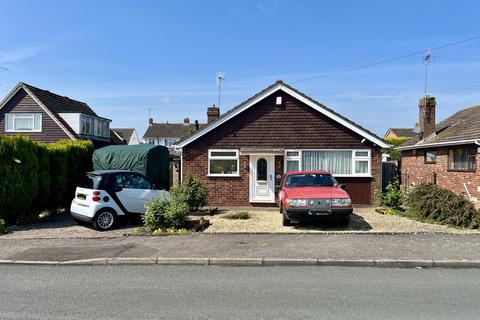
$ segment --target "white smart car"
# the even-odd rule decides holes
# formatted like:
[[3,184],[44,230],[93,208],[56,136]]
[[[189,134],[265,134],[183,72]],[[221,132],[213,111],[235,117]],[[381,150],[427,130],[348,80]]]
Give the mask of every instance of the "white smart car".
[[103,231],[113,228],[120,218],[130,215],[142,215],[145,211],[145,204],[152,199],[163,196],[168,197],[168,192],[164,190],[160,190],[144,176],[136,172],[120,170],[101,170],[87,173],[84,179],[76,189],[75,196],[71,204],[70,212],[75,221],[80,222],[80,221],[89,222],[97,229]]

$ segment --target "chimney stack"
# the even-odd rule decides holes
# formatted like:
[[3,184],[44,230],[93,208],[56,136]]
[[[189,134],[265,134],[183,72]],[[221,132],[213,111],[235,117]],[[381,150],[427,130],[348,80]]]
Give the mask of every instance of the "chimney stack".
[[148,124],[149,126],[153,125],[153,118],[149,118],[148,120]]
[[190,121],[188,117],[185,117],[183,121],[184,126],[185,125],[189,125],[190,123]]
[[208,123],[210,123],[218,119],[220,115],[220,111],[218,107],[215,106],[215,104],[210,107],[208,107],[207,112]]
[[425,96],[427,97],[422,97],[419,101],[419,123],[420,139],[424,139],[435,132],[435,112],[436,104],[435,97]]
[[199,128],[199,124],[198,120],[195,120],[195,130],[198,130]]

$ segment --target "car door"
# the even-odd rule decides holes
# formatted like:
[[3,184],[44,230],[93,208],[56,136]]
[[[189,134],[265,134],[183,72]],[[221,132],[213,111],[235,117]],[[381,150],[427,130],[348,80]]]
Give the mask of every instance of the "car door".
[[122,204],[129,213],[145,213],[145,203],[159,195],[160,190],[153,190],[153,186],[152,183],[142,176],[136,173],[118,173],[115,178],[115,191],[118,198]]

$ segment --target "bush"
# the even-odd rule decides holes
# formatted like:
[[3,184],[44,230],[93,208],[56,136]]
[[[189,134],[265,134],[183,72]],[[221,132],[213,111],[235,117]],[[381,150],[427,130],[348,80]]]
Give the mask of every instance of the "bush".
[[249,213],[245,211],[239,211],[241,212],[236,212],[224,215],[222,218],[236,220],[245,220],[250,218]]
[[206,183],[202,179],[194,177],[189,175],[180,185],[172,189],[171,192],[172,196],[178,199],[183,199],[183,201],[187,203],[192,211],[195,211],[207,204],[208,190]]
[[0,219],[0,235],[3,234],[7,233],[6,225],[4,220],[2,219]]
[[401,208],[402,205],[405,197],[404,193],[400,188],[398,177],[391,182],[387,185],[386,189],[386,193],[384,194],[382,198],[383,202],[384,205],[395,209]]
[[0,170],[1,174],[0,185],[0,218],[4,219],[7,223],[12,224],[21,221],[28,221],[34,218],[34,214],[31,209],[34,201],[37,195],[38,171],[38,162],[36,154],[36,146],[28,138],[20,136],[0,136]]
[[46,145],[42,144],[37,144],[37,153],[38,169],[37,173],[38,179],[38,186],[37,195],[33,205],[40,210],[47,208],[49,206],[50,188],[50,184],[51,180],[50,175],[50,158],[48,149]]
[[145,228],[151,231],[173,227],[180,226],[183,222],[189,213],[189,206],[183,199],[174,196],[170,197],[162,196],[148,202],[145,207],[146,211],[142,218],[144,223]]
[[408,209],[407,214],[420,219],[458,227],[471,228],[478,228],[479,217],[479,213],[471,202],[462,196],[433,184],[426,184],[415,187],[408,195],[407,200]]

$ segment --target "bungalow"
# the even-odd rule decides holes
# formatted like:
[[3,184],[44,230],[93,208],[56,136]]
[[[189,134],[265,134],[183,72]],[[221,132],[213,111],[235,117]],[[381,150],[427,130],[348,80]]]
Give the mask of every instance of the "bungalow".
[[262,91],[220,116],[219,108],[213,107],[209,108],[208,124],[179,141],[175,144],[175,148],[181,151],[182,179],[189,175],[199,177],[205,180],[209,189],[209,201],[211,205],[225,206],[274,205],[276,201],[275,195],[283,173],[289,170],[324,170],[332,172],[339,182],[345,185],[355,204],[372,204],[381,182],[381,149],[389,146],[381,138],[279,80]]
[[13,135],[20,134],[28,136],[33,140],[49,143],[64,139],[76,140],[81,139],[87,139],[93,142],[96,148],[112,144],[124,144],[110,129],[111,120],[98,116],[86,103],[78,101],[20,82],[0,103],[0,135]]
[[140,140],[139,139],[135,128],[112,128],[113,133],[116,135],[119,140],[124,141],[125,144],[130,145],[135,145],[140,144]]
[[428,183],[434,183],[458,193],[464,193],[475,202],[480,198],[480,174],[476,171],[480,164],[479,146],[480,142],[480,106],[475,106],[461,110],[437,124],[435,117],[436,102],[434,97],[422,97],[419,101],[419,134],[396,149],[401,151],[401,159],[402,183],[404,187],[409,188],[419,184]]

